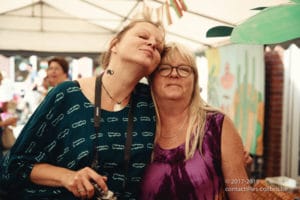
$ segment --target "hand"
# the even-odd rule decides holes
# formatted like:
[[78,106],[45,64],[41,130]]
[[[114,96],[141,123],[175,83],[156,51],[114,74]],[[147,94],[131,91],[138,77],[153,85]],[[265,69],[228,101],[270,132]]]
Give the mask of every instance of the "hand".
[[74,173],[70,173],[66,175],[67,176],[63,178],[63,185],[77,197],[84,199],[89,199],[93,197],[95,193],[94,188],[92,182],[94,182],[99,186],[100,186],[102,190],[106,191],[108,190],[107,186],[105,182],[107,181],[107,177],[103,176],[100,175],[91,168],[90,167],[86,167],[78,171],[74,171]]
[[245,167],[250,166],[252,164],[253,160],[248,151],[244,149],[244,163]]

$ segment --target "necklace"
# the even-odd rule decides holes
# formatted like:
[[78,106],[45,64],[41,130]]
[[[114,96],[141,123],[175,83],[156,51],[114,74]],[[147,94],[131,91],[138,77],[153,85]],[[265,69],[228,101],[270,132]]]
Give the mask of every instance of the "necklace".
[[112,96],[108,91],[104,85],[102,81],[102,86],[106,93],[112,101],[116,102],[115,103],[113,107],[114,112],[115,111],[119,111],[123,108],[122,103],[123,101],[127,99],[130,95],[129,93],[125,98],[120,101],[115,100]]

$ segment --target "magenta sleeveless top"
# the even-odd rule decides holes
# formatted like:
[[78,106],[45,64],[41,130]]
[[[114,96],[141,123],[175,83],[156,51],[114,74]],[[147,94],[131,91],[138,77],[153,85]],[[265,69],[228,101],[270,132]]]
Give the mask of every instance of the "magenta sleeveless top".
[[186,161],[185,160],[184,149],[185,145],[183,144],[173,149],[164,150],[157,144],[154,149],[154,161],[147,167],[141,189],[140,198],[142,200],[165,200],[169,199],[176,200],[210,200],[223,199],[225,198],[224,189],[224,181],[221,168],[221,134],[224,115],[216,112],[208,114],[205,129],[205,133],[202,146],[202,156],[199,151],[196,151],[193,157]]

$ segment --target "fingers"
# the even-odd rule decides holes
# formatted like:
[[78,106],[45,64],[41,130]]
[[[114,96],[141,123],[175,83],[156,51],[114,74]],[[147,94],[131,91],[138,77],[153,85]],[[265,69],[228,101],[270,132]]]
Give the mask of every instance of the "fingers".
[[84,190],[85,193],[83,194],[88,198],[92,198],[94,195],[95,194],[94,187],[91,182],[90,180],[85,179],[83,180]]
[[249,154],[246,161],[246,164],[247,166],[252,164],[253,160],[251,156]]
[[106,186],[107,177],[103,176],[99,177],[96,177],[98,178],[94,179],[95,182],[102,190],[107,191],[108,189],[107,184]]
[[100,186],[104,191],[108,190],[107,187],[106,183],[107,177],[99,175],[99,174],[89,167],[86,167],[82,169],[71,174],[69,174],[65,181],[65,187],[74,194],[74,196],[78,197],[82,199],[88,199],[93,197],[95,192],[94,189],[94,185],[93,187],[92,182],[94,182]]
[[87,193],[83,186],[82,187],[78,187],[77,192],[76,190],[77,195],[76,193],[75,196],[80,197],[82,199],[88,198],[87,195]]
[[246,167],[252,164],[253,160],[248,151],[244,150],[244,162]]

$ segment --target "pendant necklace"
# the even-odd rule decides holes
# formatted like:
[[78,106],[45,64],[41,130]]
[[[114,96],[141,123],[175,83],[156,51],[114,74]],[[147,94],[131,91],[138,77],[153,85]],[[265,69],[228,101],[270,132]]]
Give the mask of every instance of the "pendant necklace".
[[113,107],[113,111],[119,111],[123,108],[122,103],[124,101],[130,96],[130,94],[120,101],[115,100],[112,96],[108,91],[104,85],[102,81],[102,86],[106,93],[113,102],[115,102],[114,106]]

